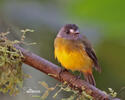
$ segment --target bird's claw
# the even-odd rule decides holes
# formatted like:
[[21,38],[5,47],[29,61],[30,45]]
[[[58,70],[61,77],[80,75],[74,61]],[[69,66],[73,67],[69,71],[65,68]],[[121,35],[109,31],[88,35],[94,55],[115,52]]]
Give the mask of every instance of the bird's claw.
[[59,73],[59,78],[62,82],[61,75],[63,72],[68,72],[68,70],[64,68],[65,69],[61,69],[61,71]]

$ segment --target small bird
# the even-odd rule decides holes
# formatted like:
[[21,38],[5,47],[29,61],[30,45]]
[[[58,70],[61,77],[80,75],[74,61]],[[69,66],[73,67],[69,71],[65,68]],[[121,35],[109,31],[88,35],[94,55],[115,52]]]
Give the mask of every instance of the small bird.
[[85,81],[86,81],[91,84],[95,86],[96,85],[95,80],[92,73],[92,68],[94,67],[97,71],[101,72],[101,68],[100,67],[96,56],[94,50],[91,45],[91,44],[86,37],[81,34],[80,33],[77,25],[73,24],[67,24],[61,28],[55,39],[54,44],[54,50],[55,58],[57,58],[57,59],[65,69],[68,69],[74,71],[79,71],[83,73]]

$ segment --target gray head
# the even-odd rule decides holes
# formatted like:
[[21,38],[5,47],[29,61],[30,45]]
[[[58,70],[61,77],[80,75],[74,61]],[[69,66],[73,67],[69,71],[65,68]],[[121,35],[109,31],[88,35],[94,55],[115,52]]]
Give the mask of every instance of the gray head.
[[79,35],[80,34],[79,31],[78,26],[74,24],[67,24],[61,28],[57,36],[58,37],[60,37],[68,39],[76,39]]

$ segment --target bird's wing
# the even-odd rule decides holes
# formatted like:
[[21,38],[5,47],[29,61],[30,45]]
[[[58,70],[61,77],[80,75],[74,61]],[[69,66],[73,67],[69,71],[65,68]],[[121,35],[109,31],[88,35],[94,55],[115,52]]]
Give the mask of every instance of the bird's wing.
[[85,36],[84,37],[83,35],[81,39],[84,44],[85,48],[86,51],[89,57],[93,60],[95,69],[100,72],[101,72],[101,67],[99,65],[98,60],[95,53],[93,48],[92,48],[91,44]]

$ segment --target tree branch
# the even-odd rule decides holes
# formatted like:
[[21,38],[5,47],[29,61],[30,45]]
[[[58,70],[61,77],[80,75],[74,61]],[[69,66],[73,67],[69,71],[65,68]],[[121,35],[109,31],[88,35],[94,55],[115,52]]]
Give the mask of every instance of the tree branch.
[[34,68],[40,70],[42,72],[43,72],[61,82],[65,82],[68,83],[68,84],[71,88],[79,90],[81,93],[81,91],[85,91],[88,95],[90,95],[96,100],[121,100],[117,98],[112,98],[108,95],[106,94],[102,91],[91,85],[83,80],[77,78],[77,77],[66,71],[62,71],[61,67],[59,67],[56,65],[46,60],[41,57],[40,57],[35,54],[28,51],[24,49],[19,46],[16,45],[15,47],[19,50],[21,51],[24,56],[24,61],[23,61],[24,63],[29,65]]

